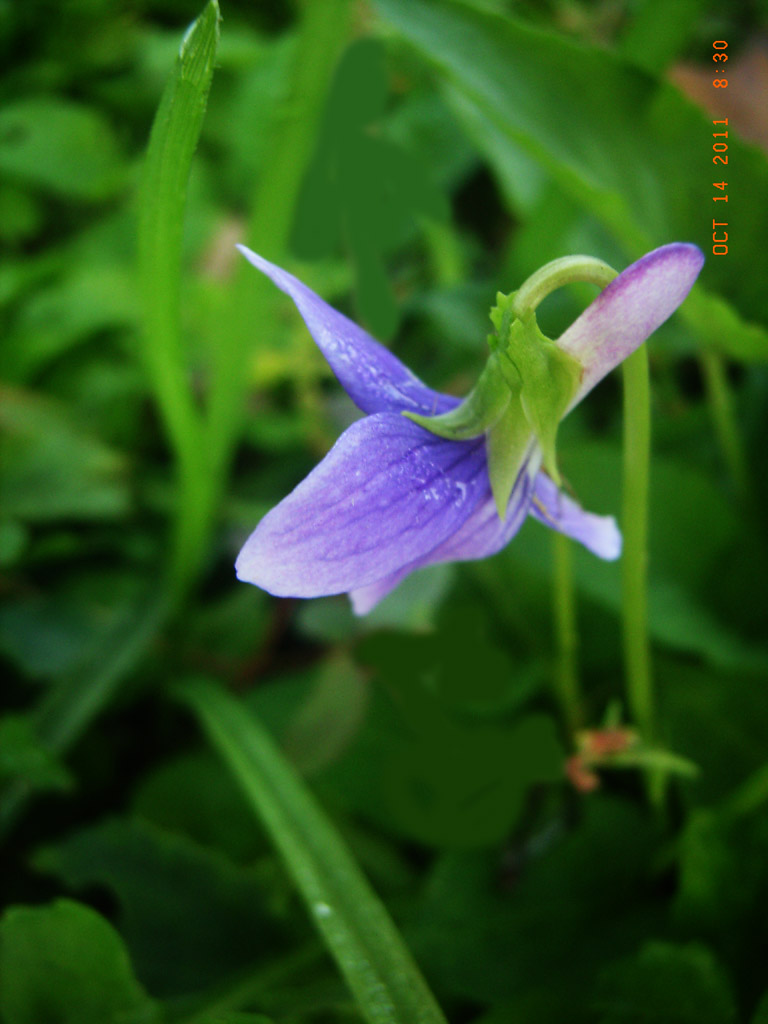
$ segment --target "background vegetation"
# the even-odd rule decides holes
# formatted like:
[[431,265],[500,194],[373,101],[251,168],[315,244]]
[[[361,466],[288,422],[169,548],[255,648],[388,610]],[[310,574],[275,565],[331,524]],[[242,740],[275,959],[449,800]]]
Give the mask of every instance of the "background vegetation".
[[[353,1020],[495,1024],[768,1021],[768,636],[767,632],[768,346],[765,5],[653,0],[220,2],[201,8],[190,0],[0,1],[0,309],[0,654],[4,711],[0,720],[0,1019],[5,1024],[180,1022],[187,1024],[309,1024]],[[367,618],[354,620],[344,596],[307,602],[279,600],[235,580],[231,564],[248,531],[313,466],[355,415],[289,302],[234,252],[238,240],[286,266],[383,340],[433,387],[466,394],[482,366],[489,305],[550,258],[583,251],[621,268],[656,245],[695,241],[708,257],[699,283],[680,312],[652,338],[653,440],[649,614],[656,699],[654,734],[640,739],[697,765],[697,775],[670,777],[663,805],[649,806],[644,776],[595,746],[627,719],[621,652],[620,568],[574,550],[580,690],[577,721],[558,696],[551,536],[532,521],[506,550],[486,562],[437,567],[412,577]],[[584,506],[608,514],[621,509],[621,390],[610,379],[562,425],[561,469]],[[593,296],[587,287],[557,294],[541,309],[544,331],[555,337]],[[713,87],[712,41],[728,41],[728,88]],[[712,165],[713,121],[728,118],[728,166]],[[712,216],[728,222],[729,254],[712,256]]]

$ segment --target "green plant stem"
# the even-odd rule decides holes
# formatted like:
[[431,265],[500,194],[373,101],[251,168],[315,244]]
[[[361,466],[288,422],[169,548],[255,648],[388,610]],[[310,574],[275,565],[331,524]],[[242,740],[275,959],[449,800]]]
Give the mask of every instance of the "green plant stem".
[[543,299],[559,288],[567,284],[578,282],[591,283],[603,288],[617,276],[617,272],[607,264],[595,258],[582,255],[573,255],[551,261],[531,275],[514,294],[513,309],[516,316],[523,318],[536,309]]
[[578,636],[575,592],[573,576],[573,551],[569,538],[557,531],[552,531],[552,541],[554,566],[553,589],[553,608],[557,650],[556,691],[564,722],[571,740],[582,724],[583,706],[578,677]]
[[[267,259],[284,262],[300,187],[317,137],[327,93],[338,58],[347,41],[351,12],[350,0],[311,0],[303,4],[288,92],[273,123],[265,165],[259,177],[247,231],[247,242]],[[256,272],[240,257],[232,301],[239,314],[227,320],[227,334],[214,338],[214,363],[209,403],[206,444],[211,456],[213,486],[218,494],[224,485],[234,449],[241,431],[248,380],[246,355],[256,344],[267,349],[275,336],[275,310],[281,297],[271,282]]]
[[179,697],[191,706],[215,748],[224,759],[271,836],[306,903],[309,913],[343,974],[365,1020],[373,1024],[446,1024],[445,1019],[387,912],[333,826],[265,729],[243,704],[207,681],[192,681],[179,690]]
[[750,500],[749,478],[746,459],[734,411],[733,402],[723,358],[711,348],[703,348],[699,358],[704,378],[707,396],[716,436],[733,486],[739,498],[744,504],[748,504]]
[[624,657],[628,704],[635,723],[646,746],[654,742],[654,706],[647,618],[647,557],[651,422],[649,370],[647,350],[644,344],[624,361],[622,368],[624,389],[624,438],[622,522],[624,541],[622,564],[622,602]]

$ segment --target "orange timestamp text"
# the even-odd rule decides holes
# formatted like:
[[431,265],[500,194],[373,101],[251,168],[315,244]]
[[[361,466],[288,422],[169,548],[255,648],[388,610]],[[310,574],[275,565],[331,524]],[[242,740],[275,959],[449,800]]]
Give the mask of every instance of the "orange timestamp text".
[[[725,126],[724,130],[713,132],[712,137],[716,140],[712,146],[714,154],[712,159],[714,164],[727,166],[729,162],[727,141],[728,137],[728,118],[720,120],[713,120],[713,126]],[[712,249],[713,255],[728,255],[728,232],[723,229],[728,228],[728,222],[720,222],[713,218],[713,244]],[[725,64],[728,60],[728,55],[724,52],[728,46],[727,40],[715,40],[712,45],[714,52],[712,56],[713,62],[717,65],[714,70],[717,75],[725,75]],[[728,202],[728,196],[727,191],[728,181],[712,182],[713,189],[719,190],[721,194],[712,196],[714,202]],[[713,88],[727,88],[729,80],[725,77],[715,77],[713,81]]]

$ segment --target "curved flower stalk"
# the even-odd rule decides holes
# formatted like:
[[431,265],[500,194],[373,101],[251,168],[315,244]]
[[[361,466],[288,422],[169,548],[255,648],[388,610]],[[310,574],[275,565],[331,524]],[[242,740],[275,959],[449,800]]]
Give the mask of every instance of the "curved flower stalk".
[[[366,415],[346,430],[320,464],[260,522],[243,547],[235,564],[238,577],[279,596],[310,597],[349,592],[355,613],[364,615],[414,570],[439,562],[479,559],[494,554],[509,542],[528,515],[575,539],[601,558],[616,559],[621,552],[621,536],[613,517],[588,513],[557,487],[553,475],[541,469],[544,456],[533,413],[509,440],[515,459],[489,475],[489,460],[496,459],[490,440],[494,430],[504,440],[504,421],[497,409],[461,437],[437,435],[441,423],[462,415],[473,404],[432,390],[364,330],[332,308],[295,277],[240,245],[243,255],[292,298],[311,333],[346,392]],[[559,405],[558,421],[604,377],[649,337],[684,300],[702,267],[703,255],[693,244],[674,243],[648,253],[612,281],[557,341],[558,358],[567,358],[577,368],[573,385]],[[505,478],[492,488],[491,475]],[[556,421],[547,434],[553,445]]]

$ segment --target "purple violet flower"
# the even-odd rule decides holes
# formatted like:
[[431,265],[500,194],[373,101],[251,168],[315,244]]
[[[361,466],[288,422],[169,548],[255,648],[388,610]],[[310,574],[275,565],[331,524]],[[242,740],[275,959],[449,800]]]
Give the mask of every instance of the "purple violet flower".
[[[497,512],[490,487],[485,437],[448,441],[402,415],[405,411],[430,417],[456,408],[461,400],[428,388],[389,351],[290,274],[240,245],[243,255],[293,299],[308,328],[346,392],[366,416],[349,426],[320,464],[260,522],[243,547],[236,562],[237,577],[277,595],[307,598],[349,592],[355,613],[365,615],[412,571],[437,562],[479,559],[496,553],[514,536],[528,514],[576,540],[603,559],[616,559],[621,552],[621,536],[613,517],[590,514],[559,489],[542,467],[542,451],[533,434],[516,476],[503,521]],[[569,408],[576,404],[608,373],[649,337],[685,299],[704,262],[700,250],[691,244],[673,243],[648,253],[613,280],[557,341],[558,347],[576,359],[582,368],[580,382]]]

